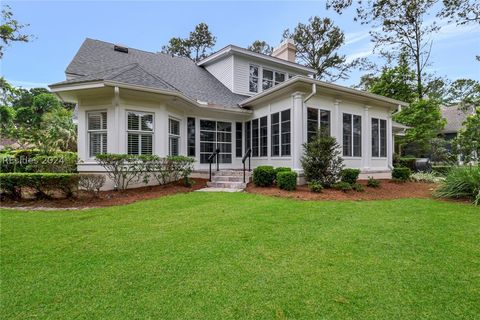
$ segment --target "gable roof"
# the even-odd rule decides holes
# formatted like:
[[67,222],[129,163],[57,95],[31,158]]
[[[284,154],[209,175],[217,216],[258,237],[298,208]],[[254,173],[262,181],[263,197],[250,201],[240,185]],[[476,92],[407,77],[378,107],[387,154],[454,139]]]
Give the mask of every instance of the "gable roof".
[[475,113],[474,107],[470,107],[465,110],[457,106],[442,106],[441,109],[442,116],[447,122],[445,126],[442,131],[442,133],[457,133],[463,126],[463,124],[466,120],[468,116]]
[[87,38],[65,71],[71,79],[51,85],[56,86],[98,80],[114,80],[118,82],[180,93],[191,99],[204,103],[228,107],[237,108],[240,101],[247,97],[233,93],[216,78],[203,68],[198,66],[188,58],[178,57],[173,57],[169,54],[148,52],[131,48],[128,48],[128,53],[119,52],[114,50],[114,44],[102,41]]
[[315,74],[315,70],[309,67],[302,65],[298,63],[292,62],[265,54],[254,52],[250,50],[233,45],[230,44],[196,63],[200,66],[210,64],[224,57],[234,53],[241,55],[255,58],[267,61],[271,63],[282,65],[294,69],[301,72],[305,72],[309,74]]

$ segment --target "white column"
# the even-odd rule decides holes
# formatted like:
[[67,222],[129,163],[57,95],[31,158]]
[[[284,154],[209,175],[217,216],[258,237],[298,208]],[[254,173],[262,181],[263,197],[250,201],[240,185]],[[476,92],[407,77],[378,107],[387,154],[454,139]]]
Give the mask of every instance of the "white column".
[[121,136],[120,129],[121,128],[120,121],[120,112],[119,91],[119,87],[114,87],[113,108],[114,113],[113,118],[114,120],[112,124],[114,134],[111,138],[111,143],[113,151],[111,152],[116,153],[121,153],[120,150],[120,141],[122,134]]
[[341,137],[342,139],[341,133],[342,123],[339,105],[343,101],[336,99],[334,102],[334,107],[332,117],[332,124],[331,122],[332,128],[332,136],[336,138],[338,144],[342,145]]
[[303,98],[304,94],[301,92],[296,92],[292,94],[292,114],[291,112],[292,120],[292,145],[291,143],[292,151],[292,160],[293,169],[298,171],[302,170],[301,164],[300,160],[302,156],[303,150],[302,144],[305,142],[304,135],[304,131],[303,106]]
[[370,168],[371,164],[371,149],[370,145],[371,137],[371,131],[370,124],[371,122],[369,118],[369,112],[370,106],[366,105],[365,104],[362,125],[362,170],[367,170]]
[[392,122],[392,117],[390,113],[387,118],[387,158],[388,166],[391,170],[393,167],[393,141]]
[[154,152],[155,154],[163,157],[168,155],[168,115],[166,107],[163,103],[155,112],[155,141],[154,139],[155,148]]

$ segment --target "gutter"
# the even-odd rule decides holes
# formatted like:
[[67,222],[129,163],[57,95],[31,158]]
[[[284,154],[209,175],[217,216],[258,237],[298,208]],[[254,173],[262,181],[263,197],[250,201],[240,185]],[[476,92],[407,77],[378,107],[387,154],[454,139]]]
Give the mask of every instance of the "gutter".
[[316,83],[313,83],[312,86],[312,92],[305,98],[303,102],[305,103],[309,100],[315,95],[316,95],[317,90],[316,89]]

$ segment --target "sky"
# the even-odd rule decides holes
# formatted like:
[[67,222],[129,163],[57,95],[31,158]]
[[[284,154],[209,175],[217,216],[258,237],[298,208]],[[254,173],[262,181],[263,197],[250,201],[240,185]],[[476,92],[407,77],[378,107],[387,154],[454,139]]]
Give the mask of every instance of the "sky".
[[[28,43],[15,43],[5,49],[4,57],[0,62],[1,75],[14,85],[26,88],[45,86],[65,79],[64,71],[86,37],[116,43],[143,50],[157,52],[172,37],[187,37],[190,31],[200,22],[206,22],[217,39],[214,51],[230,44],[246,47],[257,39],[264,40],[275,46],[279,44],[283,31],[287,28],[293,29],[299,22],[306,23],[311,16],[330,17],[345,33],[346,41],[340,52],[348,58],[367,57],[378,64],[379,58],[372,52],[373,46],[369,34],[370,27],[361,25],[353,20],[352,12],[347,12],[341,15],[326,10],[324,1],[190,1],[67,1],[0,1],[11,6],[15,19],[30,26],[24,32],[35,36],[34,40]],[[458,26],[441,22],[443,28],[433,38],[430,72],[453,79],[468,78],[480,80],[480,62],[475,61],[475,55],[480,53],[480,25]],[[336,83],[351,86],[357,84],[363,72],[356,71],[347,79]]]

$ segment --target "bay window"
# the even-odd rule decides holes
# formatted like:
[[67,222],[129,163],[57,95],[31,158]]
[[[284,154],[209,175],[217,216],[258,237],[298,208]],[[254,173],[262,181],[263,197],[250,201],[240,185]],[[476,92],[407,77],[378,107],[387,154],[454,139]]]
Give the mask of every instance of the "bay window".
[[344,113],[343,116],[343,156],[352,157],[361,157],[361,116]]
[[139,112],[133,111],[127,111],[127,153],[141,155],[139,154],[151,155],[153,152],[153,145],[154,123],[154,117],[152,113]]
[[87,129],[88,135],[89,153],[89,157],[94,157],[99,154],[107,153],[107,112],[88,112],[87,115]]

